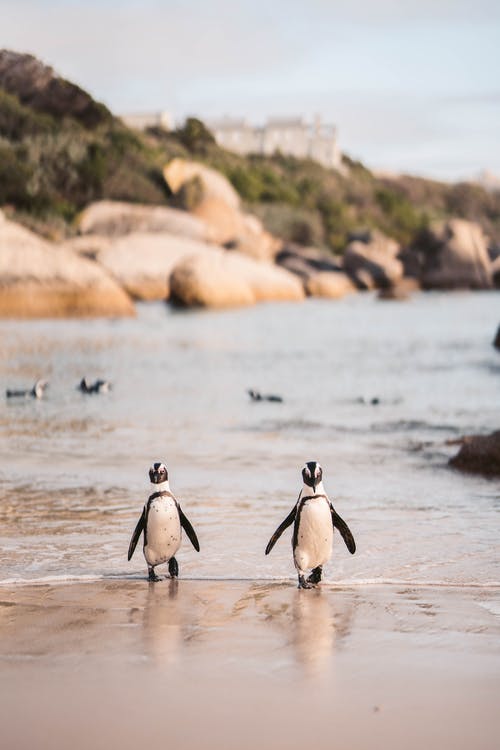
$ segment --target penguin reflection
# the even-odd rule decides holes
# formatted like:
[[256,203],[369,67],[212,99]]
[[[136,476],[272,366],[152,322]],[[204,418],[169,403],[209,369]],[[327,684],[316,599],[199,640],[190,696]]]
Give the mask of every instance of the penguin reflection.
[[171,579],[160,586],[150,583],[145,604],[143,616],[143,635],[145,652],[157,666],[171,665],[177,661],[183,641],[183,621],[181,604],[178,599],[178,589],[179,585],[177,579]]
[[349,634],[354,613],[355,601],[344,596],[338,599],[336,593],[323,590],[316,590],[305,596],[299,590],[295,590],[291,611],[292,625],[292,641],[297,661],[308,675],[315,676],[326,673],[331,667],[332,658],[334,651],[338,651],[343,639]]

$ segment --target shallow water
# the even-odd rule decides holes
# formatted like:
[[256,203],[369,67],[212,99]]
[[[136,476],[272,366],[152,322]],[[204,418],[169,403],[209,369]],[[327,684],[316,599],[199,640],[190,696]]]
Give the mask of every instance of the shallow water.
[[[126,563],[127,544],[150,488],[146,473],[153,460],[164,460],[170,469],[171,487],[197,531],[202,549],[198,555],[185,538],[178,558],[183,578],[286,579],[294,576],[288,531],[267,558],[262,554],[269,537],[294,504],[301,485],[300,471],[305,459],[321,461],[326,489],[355,535],[359,551],[351,557],[337,535],[325,578],[332,583],[400,582],[488,586],[500,582],[497,548],[500,493],[497,481],[461,475],[447,467],[447,458],[459,449],[446,443],[464,434],[498,429],[500,356],[490,344],[499,320],[498,297],[495,293],[418,295],[406,302],[381,302],[366,294],[336,302],[313,300],[300,304],[275,304],[222,312],[174,312],[159,303],[139,306],[136,320],[0,322],[0,388],[29,386],[39,376],[51,382],[45,400],[0,401],[0,437],[3,458],[0,474],[0,582],[143,576],[146,568],[140,550]],[[75,389],[82,376],[109,378],[115,386],[109,394],[85,397]],[[283,395],[284,403],[252,403],[245,392],[250,387]]]

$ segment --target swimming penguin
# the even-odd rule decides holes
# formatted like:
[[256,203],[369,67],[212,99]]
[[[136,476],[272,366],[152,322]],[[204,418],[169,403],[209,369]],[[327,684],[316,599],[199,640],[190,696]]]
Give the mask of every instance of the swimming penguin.
[[282,403],[283,399],[281,396],[272,394],[261,394],[260,392],[253,389],[248,389],[247,391],[252,401],[256,402],[261,401],[265,401]]
[[99,379],[90,385],[84,376],[80,382],[77,389],[86,394],[91,394],[107,392],[111,389],[111,383],[108,381]]
[[[339,530],[350,553],[355,554],[356,546],[352,533],[343,519],[337,514],[324,489],[322,481],[322,468],[317,462],[311,461],[306,463],[302,471],[304,485],[300,493],[296,504],[290,513],[275,531],[266,547],[265,554],[269,554],[276,542],[287,527],[294,523],[294,528],[292,541],[294,562],[298,575],[298,587],[307,589],[321,581],[323,565],[331,558],[334,527]],[[306,572],[311,569],[309,577],[305,578]]]
[[162,463],[154,463],[148,472],[154,491],[150,495],[145,505],[141,516],[133,533],[128,550],[128,560],[130,561],[142,532],[144,532],[144,542],[143,549],[148,568],[148,579],[155,582],[160,580],[154,570],[157,565],[168,562],[170,578],[176,578],[180,570],[175,555],[181,544],[181,528],[182,526],[196,551],[200,549],[196,534],[191,524],[183,512],[178,501],[170,491],[167,467]]
[[35,383],[31,389],[17,390],[6,389],[6,397],[9,398],[17,397],[24,398],[32,397],[33,398],[40,399],[44,396],[44,392],[48,385],[48,381],[42,379],[38,379]]

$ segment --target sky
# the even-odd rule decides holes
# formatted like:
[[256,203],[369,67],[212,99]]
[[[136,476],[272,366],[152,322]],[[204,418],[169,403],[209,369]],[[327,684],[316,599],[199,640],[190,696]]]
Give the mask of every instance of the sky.
[[448,180],[476,177],[482,169],[500,175],[500,0],[140,0],[0,0],[0,47],[34,54],[119,114],[168,110],[178,123],[191,114],[202,118],[243,117],[256,125],[273,116],[301,116],[311,120],[316,115],[337,126],[341,151],[377,170],[412,173]]

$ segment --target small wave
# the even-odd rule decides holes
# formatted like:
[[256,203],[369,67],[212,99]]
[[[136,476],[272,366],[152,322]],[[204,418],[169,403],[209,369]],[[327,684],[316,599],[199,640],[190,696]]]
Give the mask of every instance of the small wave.
[[[337,589],[371,587],[384,587],[435,588],[474,589],[500,589],[500,581],[490,580],[481,582],[467,581],[459,581],[382,578],[344,579],[332,581],[325,579],[323,585],[329,589]],[[58,585],[101,582],[106,581],[147,581],[147,577],[142,574],[115,573],[111,574],[55,575],[29,579],[25,578],[11,578],[0,580],[0,586],[19,586]],[[245,577],[211,576],[183,576],[181,581],[199,582],[254,583],[291,583],[296,581],[296,577],[270,576]]]

